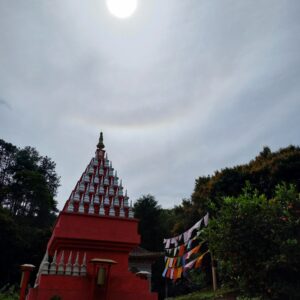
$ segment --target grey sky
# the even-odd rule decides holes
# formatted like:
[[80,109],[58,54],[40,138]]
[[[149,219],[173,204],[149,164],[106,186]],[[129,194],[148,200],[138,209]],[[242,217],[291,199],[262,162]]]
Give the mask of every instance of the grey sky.
[[79,1],[75,0],[22,1],[0,0],[0,137],[19,146],[31,145],[37,148],[41,154],[50,156],[57,164],[57,171],[61,178],[58,200],[62,206],[94,152],[100,130],[104,130],[104,139],[108,155],[133,200],[144,194],[152,193],[163,207],[170,207],[189,197],[194,187],[194,181],[198,176],[212,174],[215,170],[249,161],[267,144],[274,150],[292,144],[300,144],[300,104],[300,4],[298,0],[243,1],[215,0],[140,0],[135,16],[125,20],[116,19],[108,13],[104,0]]

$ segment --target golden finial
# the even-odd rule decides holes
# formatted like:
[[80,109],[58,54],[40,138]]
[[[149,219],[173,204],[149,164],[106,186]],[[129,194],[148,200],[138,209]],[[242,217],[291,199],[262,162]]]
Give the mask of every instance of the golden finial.
[[105,146],[103,142],[103,134],[104,133],[100,132],[99,143],[98,141],[97,148],[100,150],[104,149]]

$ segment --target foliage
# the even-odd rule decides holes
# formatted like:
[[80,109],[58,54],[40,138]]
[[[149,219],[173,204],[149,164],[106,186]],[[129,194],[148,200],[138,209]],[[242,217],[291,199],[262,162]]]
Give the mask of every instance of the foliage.
[[[138,229],[141,236],[141,247],[151,251],[163,251],[163,238],[170,235],[170,231],[174,224],[174,214],[173,210],[169,209],[162,209],[158,204],[154,196],[147,194],[149,195],[144,195],[137,200],[134,206],[134,213],[135,217],[139,219],[139,225]],[[161,257],[153,264],[152,269],[152,285],[153,289],[159,293],[159,299],[163,299],[165,282],[161,275],[165,264],[163,257]]]
[[282,182],[291,183],[295,185],[298,191],[300,190],[300,147],[290,146],[273,152],[267,147],[262,150],[257,157],[246,164],[224,169],[217,171],[211,176],[203,176],[196,179],[193,193],[190,200],[184,199],[180,205],[174,208],[176,220],[173,232],[179,233],[192,225],[202,216],[208,211],[212,217],[222,207],[224,197],[232,196],[235,197],[241,194],[246,182],[249,181],[254,188],[260,193],[264,194],[269,198],[274,196],[275,187]]
[[20,149],[0,139],[0,203],[2,207],[8,209],[13,216],[17,216],[21,219],[28,216],[27,221],[30,219],[34,223],[38,225],[44,225],[51,219],[51,215],[57,211],[56,206],[56,202],[54,199],[59,183],[59,179],[55,171],[55,164],[50,158],[40,156],[38,152],[32,147],[27,147]]
[[[164,233],[161,227],[162,223],[162,210],[158,203],[152,195],[148,194],[149,195],[144,195],[135,202],[134,207],[134,216],[140,220],[138,229],[141,236],[141,247],[151,251],[155,251],[162,250],[162,246],[163,236]],[[164,215],[166,216],[166,212]]]
[[30,262],[38,266],[45,250],[45,246],[50,235],[51,226],[56,218],[55,214],[57,211],[55,198],[57,189],[59,185],[59,179],[55,171],[55,164],[50,158],[41,156],[33,147],[26,147],[21,149],[0,139],[0,235],[1,245],[6,245],[0,248],[0,262],[2,270],[0,274],[0,284],[13,283],[20,281],[20,276],[19,265],[26,262]]
[[224,299],[233,299],[228,297],[236,294],[237,292],[236,290],[231,288],[225,287],[219,289],[215,292],[211,290],[208,290],[204,289],[200,291],[187,294],[188,295],[181,296],[174,298],[168,298],[165,300],[203,300]]
[[195,208],[191,201],[187,199],[183,199],[181,205],[175,206],[173,210],[174,210],[175,225],[174,226],[172,230],[173,235],[175,235],[185,231],[186,229],[190,227],[199,220],[199,214],[198,210],[195,210]]
[[[266,146],[257,157],[246,164],[217,171],[211,176],[202,176],[196,180],[194,190],[190,199],[183,199],[181,204],[171,209],[161,209],[155,201],[155,206],[160,208],[155,212],[151,207],[148,214],[146,205],[141,209],[142,213],[138,217],[142,220],[149,217],[149,221],[141,231],[142,242],[148,239],[147,243],[141,244],[150,249],[159,249],[158,241],[165,237],[169,237],[183,232],[195,223],[208,211],[211,217],[220,217],[228,206],[231,199],[235,199],[235,205],[244,209],[251,217],[248,222],[239,221],[241,232],[231,232],[227,227],[218,228],[224,235],[217,236],[217,228],[211,231],[216,235],[211,237],[216,241],[216,245],[211,244],[211,247],[216,247],[218,241],[224,245],[223,252],[224,258],[231,255],[227,248],[237,244],[227,242],[234,238],[246,238],[244,253],[236,249],[232,258],[238,262],[245,260],[242,270],[248,267],[253,270],[252,276],[254,281],[244,281],[237,275],[232,263],[222,257],[219,252],[218,276],[219,282],[224,282],[247,289],[246,294],[255,294],[254,290],[269,297],[266,287],[270,287],[272,296],[276,297],[286,293],[291,288],[289,278],[294,271],[290,267],[300,261],[297,252],[299,239],[294,237],[296,224],[281,227],[281,223],[286,224],[281,219],[273,224],[276,208],[278,217],[288,198],[291,202],[296,192],[300,190],[300,147],[291,146],[273,152]],[[268,257],[268,278],[260,278],[261,284],[257,290],[256,271],[262,267],[255,265],[257,259],[263,262]],[[289,251],[293,251],[294,262],[288,257],[288,268],[283,262],[279,263],[280,259],[284,260]],[[204,281],[201,277],[192,276],[192,280],[202,286],[206,285]],[[287,187],[275,188],[282,182],[295,185],[293,189]],[[245,192],[244,188],[247,183],[257,192],[250,191],[249,186]],[[273,256],[272,247],[274,247],[279,251],[277,256]],[[290,237],[282,243],[279,239],[282,236]],[[283,273],[285,277],[284,284],[279,283]],[[271,239],[278,239],[270,242],[265,236]],[[256,231],[250,227],[255,224]],[[240,199],[244,206],[239,206]],[[232,218],[235,210],[232,207]],[[210,278],[208,271],[205,277]],[[252,255],[248,256],[250,248]],[[265,222],[260,225],[260,220]],[[226,241],[225,237],[226,233],[228,236]],[[277,283],[281,287],[276,287]]]
[[5,285],[0,290],[0,300],[18,300],[19,298],[19,294],[16,290],[16,287],[12,285],[13,286]]
[[221,279],[238,287],[245,296],[261,296],[272,299],[300,299],[300,293],[300,207],[300,199],[295,186],[282,184],[276,187],[274,197],[269,199],[263,194],[259,194],[257,190],[252,190],[249,183],[240,196],[234,197],[226,197],[216,218],[210,222],[208,230],[210,249],[218,260]]

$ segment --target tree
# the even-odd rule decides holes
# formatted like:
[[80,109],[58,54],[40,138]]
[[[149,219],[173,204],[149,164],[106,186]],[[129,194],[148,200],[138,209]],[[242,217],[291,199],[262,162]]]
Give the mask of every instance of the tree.
[[13,171],[12,170],[15,164],[16,160],[17,147],[0,139],[0,204],[3,206],[11,184],[13,179],[12,178]]
[[269,199],[263,194],[259,194],[257,190],[252,190],[249,184],[239,197],[226,197],[223,204],[215,219],[210,222],[208,230],[210,249],[219,263],[219,272],[224,281],[239,287],[242,293],[249,296],[260,296],[271,299],[299,299],[300,295],[300,224],[299,220],[300,212],[300,198],[295,186],[282,184],[276,187],[273,198]]
[[158,203],[152,195],[148,194],[149,195],[144,195],[135,202],[134,207],[134,216],[140,220],[138,229],[141,236],[141,246],[146,249],[151,251],[155,251],[162,250],[163,233],[161,230],[161,214],[162,210]]
[[260,193],[265,194],[266,197],[270,198],[274,197],[275,187],[279,184],[283,182],[294,184],[297,190],[300,191],[300,147],[293,146],[289,146],[272,153],[269,147],[264,147],[262,151],[252,160],[247,164],[237,166],[223,169],[215,172],[212,176],[202,176],[196,179],[193,193],[190,200],[183,199],[182,204],[175,208],[175,216],[178,216],[178,222],[175,224],[174,231],[178,232],[188,224],[194,222],[207,212],[213,217],[221,208],[225,197],[236,197],[241,194],[244,187],[247,181]]
[[27,147],[20,149],[0,139],[0,202],[3,207],[9,210],[12,215],[20,217],[28,217],[27,220],[31,220],[37,223],[37,225],[49,225],[53,220],[53,214],[57,211],[55,198],[57,189],[59,185],[59,179],[55,171],[55,164],[50,158],[40,156],[38,152],[32,147]]
[[0,272],[0,285],[8,282],[13,283],[19,281],[19,265],[25,262],[29,261],[35,264],[39,263],[44,253],[47,241],[50,236],[51,226],[56,218],[57,206],[55,198],[59,182],[59,178],[55,171],[55,164],[50,158],[41,156],[33,147],[26,147],[21,149],[0,139],[0,234],[1,244],[6,246],[0,248],[1,265],[1,269],[6,271]]

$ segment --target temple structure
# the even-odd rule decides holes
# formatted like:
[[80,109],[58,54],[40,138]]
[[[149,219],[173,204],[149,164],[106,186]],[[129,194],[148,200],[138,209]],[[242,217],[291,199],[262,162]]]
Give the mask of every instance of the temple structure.
[[104,149],[103,136],[101,132],[95,155],[91,160],[76,185],[65,205],[59,215],[52,234],[47,246],[47,250],[38,272],[34,288],[30,289],[26,300],[42,300],[59,299],[64,300],[103,299],[118,300],[116,299],[129,300],[135,299],[152,300],[157,299],[157,294],[149,292],[149,281],[143,280],[128,270],[128,256],[130,251],[139,245],[140,237],[137,232],[138,220],[133,217],[132,206],[122,184],[117,175]]

